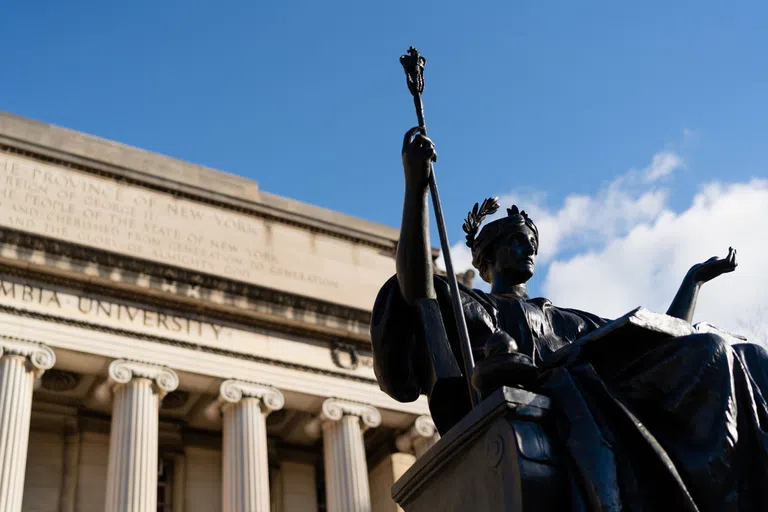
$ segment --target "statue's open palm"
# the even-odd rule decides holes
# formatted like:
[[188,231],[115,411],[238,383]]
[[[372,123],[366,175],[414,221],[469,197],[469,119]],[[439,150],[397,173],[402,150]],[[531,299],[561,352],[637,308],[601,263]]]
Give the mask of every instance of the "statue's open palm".
[[696,283],[702,284],[711,280],[725,273],[733,272],[736,268],[738,264],[736,260],[736,250],[729,246],[728,255],[724,258],[719,258],[715,256],[702,263],[694,265],[689,271],[689,277]]

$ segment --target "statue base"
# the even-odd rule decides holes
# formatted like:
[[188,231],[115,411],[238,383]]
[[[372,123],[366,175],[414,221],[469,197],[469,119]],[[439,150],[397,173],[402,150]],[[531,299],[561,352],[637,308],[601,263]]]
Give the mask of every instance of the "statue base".
[[406,512],[459,511],[502,511],[509,512],[563,510],[567,505],[567,474],[558,457],[550,435],[549,412],[551,407],[549,398],[517,388],[502,387],[491,394],[455,425],[393,485],[392,497]]

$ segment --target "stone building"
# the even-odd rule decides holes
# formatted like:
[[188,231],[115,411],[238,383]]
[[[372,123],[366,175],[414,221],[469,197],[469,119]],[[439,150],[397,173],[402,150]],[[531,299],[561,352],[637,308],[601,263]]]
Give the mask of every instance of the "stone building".
[[390,497],[390,485],[436,438],[424,397],[410,404],[397,403],[379,391],[373,372],[368,331],[371,307],[379,287],[393,274],[397,230],[261,191],[253,181],[54,126],[0,112],[0,510],[37,512],[384,511],[397,510]]

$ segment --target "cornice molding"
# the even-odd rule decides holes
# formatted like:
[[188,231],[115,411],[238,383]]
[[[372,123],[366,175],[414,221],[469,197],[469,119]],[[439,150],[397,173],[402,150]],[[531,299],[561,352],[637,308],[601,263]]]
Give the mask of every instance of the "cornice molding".
[[[340,372],[336,372],[308,366],[271,359],[254,355],[185,342],[173,339],[139,333],[71,319],[53,315],[37,313],[0,304],[0,311],[18,316],[37,319],[60,324],[90,329],[94,331],[112,334],[134,339],[139,339],[191,350],[199,353],[202,352],[226,356],[238,359],[257,362],[279,367],[369,384],[376,384],[376,380]],[[23,341],[30,341],[17,338],[5,337],[11,339]]]
[[[38,286],[49,285],[53,287],[59,286],[71,293],[81,293],[97,295],[106,300],[127,301],[173,311],[183,316],[192,312],[205,315],[206,319],[215,322],[228,322],[262,328],[267,331],[309,338],[328,343],[331,350],[336,344],[364,349],[370,348],[369,323],[365,324],[365,336],[354,337],[355,331],[342,331],[338,328],[332,328],[318,318],[319,325],[308,322],[301,322],[297,319],[276,316],[278,310],[287,316],[291,311],[286,306],[280,307],[276,305],[269,309],[275,313],[274,316],[244,308],[236,309],[228,302],[222,305],[216,302],[206,302],[198,298],[182,297],[154,289],[139,289],[118,283],[115,287],[101,283],[102,279],[87,276],[85,282],[57,274],[38,272],[27,263],[22,266],[14,266],[6,261],[0,263],[0,273],[19,279],[32,279]],[[0,305],[0,309],[7,308],[15,312],[16,308]]]
[[[35,278],[48,272],[44,280],[55,280],[66,285],[82,287],[82,280],[87,281],[87,286],[98,286],[112,294],[129,286],[134,290],[134,294],[152,301],[153,297],[142,295],[142,291],[150,291],[154,294],[162,293],[163,298],[169,302],[180,302],[191,297],[198,303],[202,303],[214,310],[221,305],[206,298],[215,294],[222,295],[230,299],[226,303],[236,305],[243,299],[254,306],[250,309],[240,308],[244,313],[254,313],[260,304],[266,309],[278,311],[288,309],[337,319],[340,325],[354,323],[367,326],[370,322],[371,312],[307,297],[216,276],[88,248],[70,243],[0,227],[0,242],[7,247],[17,247],[17,252],[39,251],[51,259],[68,260],[73,268],[65,272],[75,274],[68,279],[50,277],[51,273],[61,274],[65,271],[58,267],[50,270],[46,266],[33,264],[20,257],[19,261]],[[127,273],[122,282],[100,276],[109,276],[115,273]],[[82,272],[83,264],[96,266],[87,275]],[[168,290],[184,290],[187,295],[181,296]],[[10,267],[17,260],[7,260]],[[83,278],[78,280],[78,268]],[[35,273],[31,271],[33,266],[38,267]],[[306,327],[311,330],[311,324]]]

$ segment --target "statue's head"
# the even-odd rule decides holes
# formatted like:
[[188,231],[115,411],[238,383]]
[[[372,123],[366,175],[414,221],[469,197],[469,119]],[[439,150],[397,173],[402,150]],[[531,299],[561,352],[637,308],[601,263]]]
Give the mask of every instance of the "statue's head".
[[483,280],[492,283],[495,275],[504,275],[507,280],[525,283],[533,276],[539,243],[538,229],[526,213],[513,206],[507,210],[507,216],[489,223],[479,229],[485,216],[496,212],[499,206],[495,197],[484,200],[481,206],[475,205],[464,224],[464,230],[467,234],[467,246],[472,250],[473,264]]

